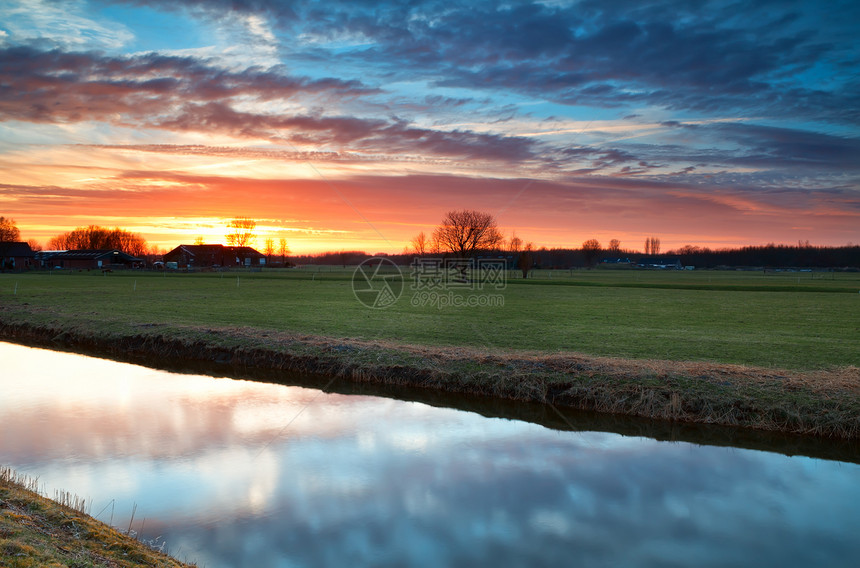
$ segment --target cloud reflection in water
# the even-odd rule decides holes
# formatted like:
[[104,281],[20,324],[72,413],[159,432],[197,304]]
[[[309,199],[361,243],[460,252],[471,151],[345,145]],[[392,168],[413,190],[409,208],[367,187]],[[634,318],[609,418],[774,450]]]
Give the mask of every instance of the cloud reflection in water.
[[164,372],[74,355],[0,344],[4,369],[0,407],[0,462],[39,478],[48,491],[61,487],[93,500],[92,512],[107,521],[115,498],[113,524],[124,526],[135,502],[138,520],[146,517],[144,537],[165,539],[170,549],[208,566],[443,566],[675,565],[720,566],[754,563],[762,566],[843,565],[860,556],[860,545],[850,528],[859,525],[860,466],[746,450],[664,442],[597,432],[558,432],[531,424],[382,398],[325,394],[309,389]]

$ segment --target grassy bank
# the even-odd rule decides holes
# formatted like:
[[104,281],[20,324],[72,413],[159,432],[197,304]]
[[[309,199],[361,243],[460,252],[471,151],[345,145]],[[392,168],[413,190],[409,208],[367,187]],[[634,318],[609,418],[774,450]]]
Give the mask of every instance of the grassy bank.
[[0,274],[0,301],[5,321],[45,324],[92,321],[108,331],[150,325],[229,326],[330,337],[388,341],[444,347],[571,352],[607,357],[700,361],[808,370],[860,364],[860,274],[602,271],[540,272],[534,280],[510,279],[505,290],[484,292],[503,296],[504,306],[451,307],[415,306],[409,300],[413,293],[407,286],[400,301],[386,310],[367,309],[354,298],[351,286],[352,269],[319,268],[289,271],[185,274],[56,272],[36,274]]
[[137,568],[144,567],[179,568],[190,566],[151,548],[145,544],[91,517],[83,511],[85,504],[74,496],[62,493],[55,501],[39,495],[35,480],[18,476],[10,469],[0,468],[0,563],[4,568],[89,567]]
[[844,438],[860,438],[860,276],[853,274],[797,274],[598,272],[551,273],[531,281],[511,280],[503,291],[503,307],[460,307],[414,306],[407,297],[385,311],[365,308],[352,296],[350,269],[278,272],[179,274],[114,273],[106,276],[90,273],[0,275],[0,335],[8,338],[96,351],[110,356],[219,361],[231,365],[319,373],[354,380],[414,386],[672,420],[732,425]]

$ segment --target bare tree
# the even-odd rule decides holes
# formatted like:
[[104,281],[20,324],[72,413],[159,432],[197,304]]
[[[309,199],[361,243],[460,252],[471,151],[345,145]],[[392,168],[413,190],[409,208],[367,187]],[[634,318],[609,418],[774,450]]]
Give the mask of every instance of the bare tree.
[[35,239],[28,239],[26,242],[28,243],[32,251],[36,252],[44,250],[43,249],[43,247],[41,243]]
[[197,236],[194,241],[194,245],[200,246],[205,244],[205,241],[203,236]]
[[608,250],[614,253],[619,253],[621,249],[621,244],[620,240],[616,239],[611,239],[609,243],[609,245]]
[[529,273],[534,265],[535,259],[534,250],[534,246],[532,242],[528,242],[523,248],[518,257],[518,264],[521,271],[523,279],[527,278]]
[[681,247],[674,252],[670,251],[666,254],[691,255],[703,252],[702,247],[695,245],[688,244]]
[[655,237],[648,237],[645,242],[645,255],[651,255],[655,256],[660,254],[660,239]]
[[20,232],[16,225],[15,221],[13,219],[0,216],[0,242],[18,242],[20,239]]
[[11,251],[12,243],[20,241],[20,232],[13,219],[0,216],[0,269],[5,269],[5,265],[4,258],[10,249]]
[[79,227],[71,231],[52,238],[48,241],[48,248],[56,250],[107,249],[117,249],[134,256],[142,257],[148,253],[149,247],[145,239],[139,234],[130,232],[119,228],[109,229],[94,225],[86,227]]
[[522,249],[523,243],[522,239],[516,236],[515,231],[511,237],[508,243],[508,248],[510,252],[514,254],[518,253]]
[[492,249],[499,245],[503,240],[503,236],[497,225],[495,218],[490,214],[472,210],[448,211],[441,224],[434,230],[433,237],[442,251],[454,253],[461,258],[471,258],[477,251]]
[[438,255],[442,253],[442,248],[438,236],[434,230],[434,233],[430,235],[429,242],[429,253],[433,254]]
[[411,252],[417,255],[422,256],[429,252],[430,246],[430,241],[425,233],[422,231],[410,240]]
[[279,253],[281,257],[281,261],[284,265],[286,262],[286,255],[289,254],[290,250],[288,246],[285,238],[281,238],[279,241]]
[[601,245],[597,239],[589,239],[582,243],[582,251],[585,257],[586,263],[588,267],[592,267],[596,262],[599,257],[602,250]]
[[239,217],[231,220],[227,226],[230,231],[226,236],[228,245],[241,247],[250,246],[256,238],[255,230],[257,225],[256,221],[245,217]]
[[347,265],[354,253],[354,251],[348,251],[342,249],[335,254],[343,268],[346,268]]
[[263,251],[267,258],[267,262],[271,262],[271,257],[274,255],[275,249],[274,239],[269,238],[265,240],[265,246]]

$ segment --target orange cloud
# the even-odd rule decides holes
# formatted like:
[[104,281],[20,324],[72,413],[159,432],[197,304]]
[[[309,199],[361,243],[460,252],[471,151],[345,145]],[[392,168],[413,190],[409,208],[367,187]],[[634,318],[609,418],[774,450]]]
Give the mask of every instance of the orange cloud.
[[660,236],[664,249],[690,244],[721,247],[770,242],[794,242],[805,238],[817,244],[842,244],[855,239],[860,213],[834,210],[823,196],[802,195],[794,209],[783,195],[781,208],[774,208],[763,196],[739,195],[708,188],[692,190],[653,182],[624,179],[544,181],[421,175],[387,176],[355,176],[338,179],[260,179],[176,172],[135,170],[119,172],[108,181],[101,179],[96,187],[69,188],[53,186],[0,185],[8,214],[17,220],[26,238],[45,240],[60,232],[91,223],[119,226],[140,232],[153,243],[169,247],[203,236],[208,242],[222,241],[227,219],[237,215],[259,219],[259,247],[265,238],[286,238],[295,253],[342,249],[363,249],[369,252],[399,252],[418,231],[430,231],[449,209],[474,208],[494,213],[505,231],[516,231],[521,238],[549,247],[576,247],[588,238],[621,239],[623,246],[638,249],[646,236]]

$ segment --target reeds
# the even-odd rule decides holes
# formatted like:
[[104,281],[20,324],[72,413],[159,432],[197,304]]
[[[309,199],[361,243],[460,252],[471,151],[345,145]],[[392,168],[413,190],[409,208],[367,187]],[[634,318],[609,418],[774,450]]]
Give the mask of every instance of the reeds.
[[[168,556],[165,551],[166,545],[159,536],[152,540],[145,540],[131,528],[137,508],[135,503],[127,529],[123,531],[95,519],[89,513],[92,502],[67,491],[56,490],[52,499],[45,495],[38,478],[19,473],[7,466],[0,466],[0,556],[0,566],[6,566],[5,558],[8,554],[23,558],[22,563],[13,562],[12,566],[125,566],[130,568],[158,566],[173,568],[184,568],[189,565]],[[142,533],[145,523],[145,518],[139,527]]]
[[61,489],[55,490],[53,500],[62,506],[75,511],[88,515],[90,514],[91,502],[72,493]]
[[21,474],[6,466],[0,466],[0,483],[17,485],[22,488],[37,494],[41,494],[38,487],[38,478],[31,477],[24,474]]

